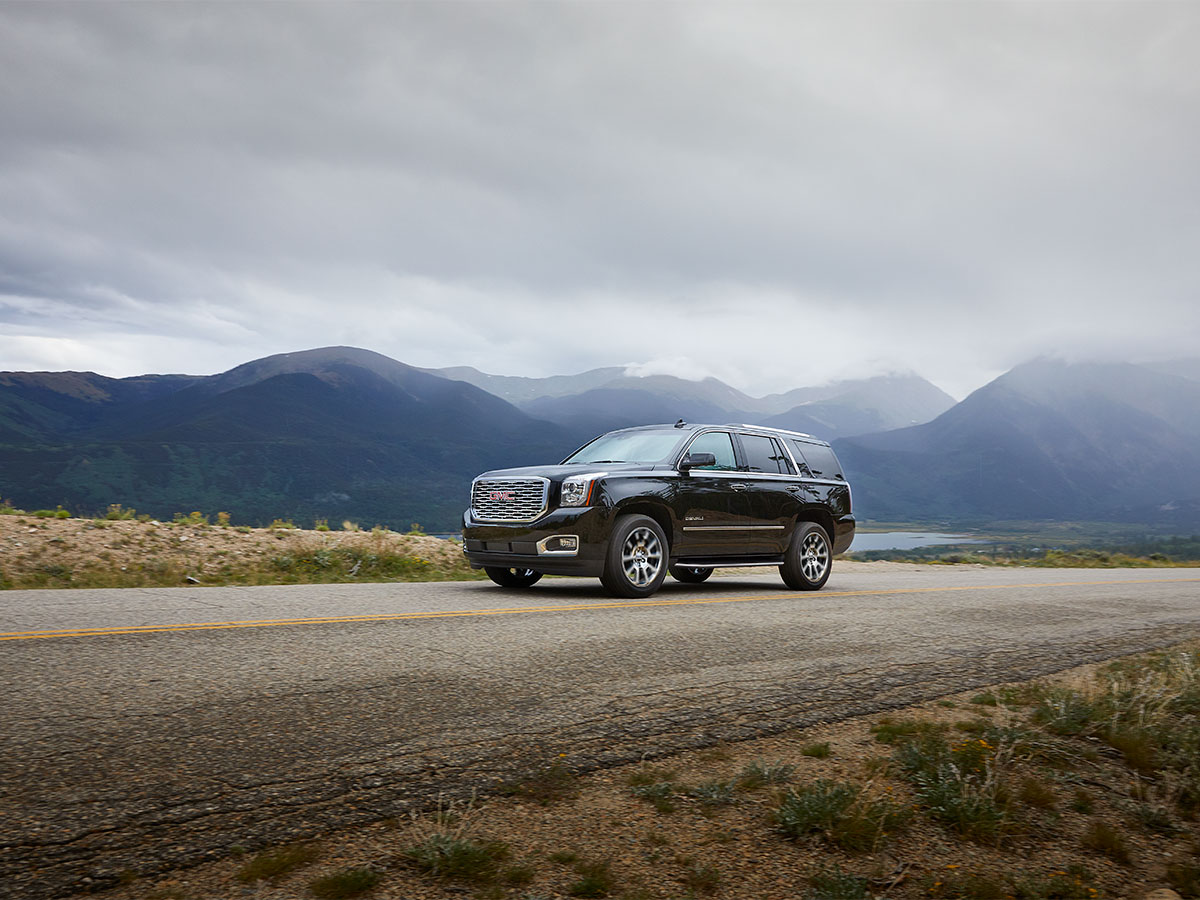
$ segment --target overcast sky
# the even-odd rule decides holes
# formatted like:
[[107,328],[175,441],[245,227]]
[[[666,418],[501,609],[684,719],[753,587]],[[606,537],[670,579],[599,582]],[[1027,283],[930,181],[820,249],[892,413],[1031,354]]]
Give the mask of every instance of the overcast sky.
[[26,3],[0,2],[0,369],[88,369],[116,377],[151,372],[214,373],[263,355],[335,344],[365,347],[418,366],[472,365],[494,374],[545,375],[630,363],[689,377],[711,374],[755,395],[841,378],[912,369],[959,396],[1034,355],[1140,360],[1200,355],[1200,3],[705,2]]

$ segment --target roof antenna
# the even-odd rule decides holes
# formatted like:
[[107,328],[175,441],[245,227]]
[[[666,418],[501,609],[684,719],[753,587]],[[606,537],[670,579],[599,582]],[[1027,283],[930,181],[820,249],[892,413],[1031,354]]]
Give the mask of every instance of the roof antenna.
[[677,428],[681,428],[685,427],[686,423],[683,418],[679,418],[673,427]]

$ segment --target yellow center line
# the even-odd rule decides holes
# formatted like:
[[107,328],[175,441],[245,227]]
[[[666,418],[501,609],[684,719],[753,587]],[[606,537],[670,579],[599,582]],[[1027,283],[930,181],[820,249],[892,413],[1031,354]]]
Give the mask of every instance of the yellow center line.
[[[242,620],[161,625],[119,626],[38,631],[0,632],[0,641],[72,637],[89,637],[271,627],[457,618],[562,612],[722,604],[791,599],[803,595],[796,592],[733,597],[695,598],[593,602],[546,606],[491,608],[474,610],[431,611],[409,613],[324,616],[284,619]],[[808,595],[815,598],[869,596],[1085,586],[1130,585],[1199,582],[1200,578],[1174,578],[1168,579],[1070,581],[1001,585],[950,586],[846,591],[824,591]]]

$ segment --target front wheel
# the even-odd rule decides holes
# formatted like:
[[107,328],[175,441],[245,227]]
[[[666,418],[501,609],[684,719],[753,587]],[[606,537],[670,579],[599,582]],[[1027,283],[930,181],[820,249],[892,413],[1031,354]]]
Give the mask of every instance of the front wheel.
[[616,520],[608,545],[601,582],[610,593],[617,597],[638,598],[650,596],[659,589],[667,573],[667,540],[661,527],[651,518],[641,515],[623,515]]
[[682,565],[673,565],[668,568],[669,574],[677,581],[687,584],[698,584],[703,582],[709,578],[713,571],[713,568],[688,566]]
[[534,571],[530,569],[518,568],[484,567],[484,571],[491,580],[502,587],[511,588],[528,588],[542,578],[542,573]]
[[832,555],[829,539],[824,529],[814,522],[799,524],[784,558],[784,564],[779,567],[780,575],[787,586],[794,590],[819,590],[827,581],[831,573]]

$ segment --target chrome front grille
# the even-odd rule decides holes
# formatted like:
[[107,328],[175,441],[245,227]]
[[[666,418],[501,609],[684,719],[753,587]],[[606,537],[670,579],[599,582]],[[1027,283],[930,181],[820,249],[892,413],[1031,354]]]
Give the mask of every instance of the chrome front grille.
[[481,522],[531,522],[546,512],[550,480],[543,478],[515,478],[511,479],[478,479],[472,485],[472,517]]

